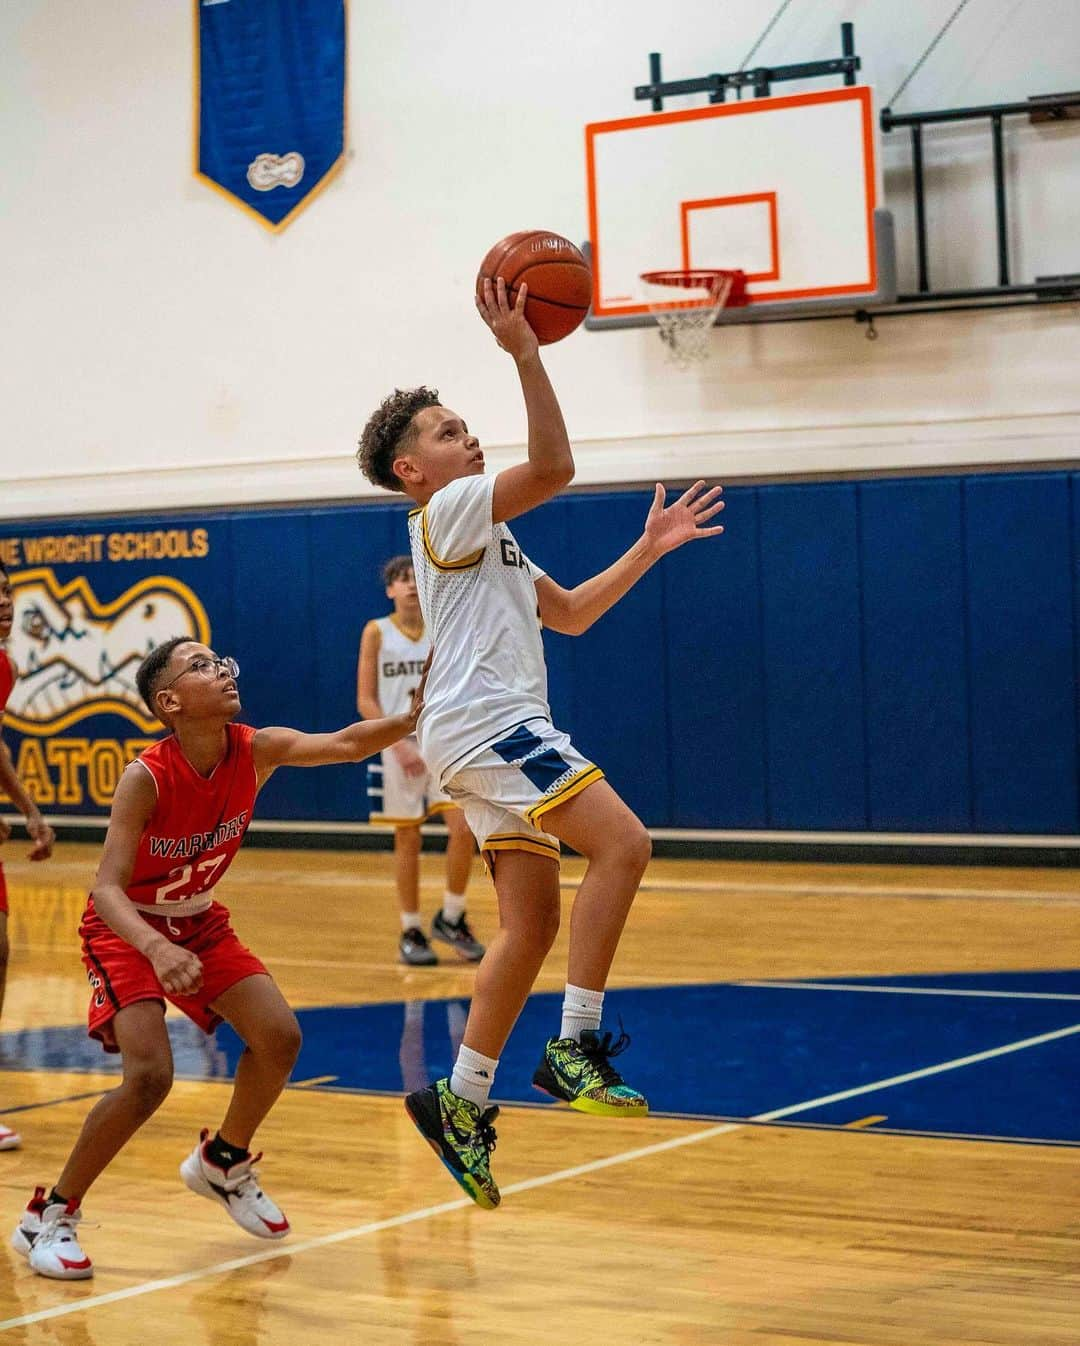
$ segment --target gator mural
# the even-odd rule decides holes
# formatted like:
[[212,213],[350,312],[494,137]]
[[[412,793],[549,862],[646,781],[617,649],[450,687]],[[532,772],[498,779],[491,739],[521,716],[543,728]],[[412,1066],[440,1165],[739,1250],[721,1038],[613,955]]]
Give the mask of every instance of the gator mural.
[[[325,731],[349,722],[356,714],[356,663],[360,634],[368,618],[387,609],[379,570],[386,558],[408,548],[405,507],[395,503],[107,517],[77,522],[0,520],[0,559],[10,574],[15,595],[14,626],[6,648],[20,673],[4,716],[4,737],[28,791],[51,819],[103,818],[125,765],[164,731],[141,703],[133,680],[138,663],[151,647],[172,636],[193,636],[240,661],[244,721],[255,724],[290,724]],[[260,793],[260,819],[357,821],[367,817],[366,771],[362,765],[346,764],[313,772],[276,772]]]
[[211,547],[208,529],[107,532],[83,530],[65,534],[32,532],[0,538],[0,555],[11,577],[16,612],[6,649],[18,673],[4,716],[4,734],[26,789],[42,808],[52,813],[99,813],[108,807],[123,767],[163,731],[139,698],[134,676],[141,659],[156,645],[177,634],[210,643],[212,624],[195,578],[201,570],[215,587],[208,563]]
[[174,635],[187,635],[206,644],[211,636],[206,612],[192,590],[170,577],[159,575],[141,580],[107,604],[100,601],[83,575],[63,584],[50,568],[28,570],[11,576],[16,610],[8,650],[20,672],[5,713],[5,723],[25,734],[55,734],[94,714],[114,713],[125,717],[145,733],[155,733],[161,728],[145,709],[135,683],[135,671],[147,652]]

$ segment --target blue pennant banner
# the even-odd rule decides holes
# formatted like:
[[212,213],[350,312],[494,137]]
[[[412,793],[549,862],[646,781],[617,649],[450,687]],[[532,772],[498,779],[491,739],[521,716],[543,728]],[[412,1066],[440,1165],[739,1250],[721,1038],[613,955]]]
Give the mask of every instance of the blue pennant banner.
[[253,212],[271,229],[281,230],[331,178],[342,162],[345,138],[346,0],[194,0],[196,11],[197,132],[196,173]]

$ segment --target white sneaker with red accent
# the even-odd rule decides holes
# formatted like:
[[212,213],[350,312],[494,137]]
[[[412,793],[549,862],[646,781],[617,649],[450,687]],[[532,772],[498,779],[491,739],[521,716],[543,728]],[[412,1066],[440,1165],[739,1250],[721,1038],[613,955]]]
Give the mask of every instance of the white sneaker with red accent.
[[5,1126],[0,1125],[0,1151],[18,1148],[21,1144],[21,1136],[15,1131]]
[[[56,1202],[45,1206],[38,1219],[38,1227],[32,1238],[27,1256],[30,1268],[38,1274],[52,1279],[71,1280],[86,1279],[93,1276],[93,1265],[79,1245],[75,1229],[82,1216],[77,1203],[70,1200],[66,1206]],[[26,1233],[21,1224],[17,1233]]]
[[209,1159],[207,1143],[209,1131],[204,1129],[194,1150],[180,1166],[181,1179],[190,1190],[224,1206],[236,1223],[252,1235],[268,1239],[280,1239],[290,1232],[289,1221],[277,1205],[260,1189],[257,1175],[252,1167],[262,1156],[258,1154],[224,1169]]
[[41,1218],[46,1208],[45,1188],[39,1185],[36,1189],[11,1237],[11,1246],[23,1256],[27,1256],[34,1241],[41,1228]]

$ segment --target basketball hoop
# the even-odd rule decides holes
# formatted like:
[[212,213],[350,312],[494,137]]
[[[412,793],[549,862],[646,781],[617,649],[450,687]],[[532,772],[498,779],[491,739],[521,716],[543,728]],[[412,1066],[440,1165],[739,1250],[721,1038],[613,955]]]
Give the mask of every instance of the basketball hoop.
[[[705,361],[709,351],[708,332],[715,324],[718,313],[726,306],[741,306],[747,303],[745,272],[739,270],[690,269],[643,272],[640,278],[648,286],[647,303],[657,323],[661,338],[667,347],[669,359],[680,368],[690,368]],[[698,292],[694,297],[672,298],[672,291]]]

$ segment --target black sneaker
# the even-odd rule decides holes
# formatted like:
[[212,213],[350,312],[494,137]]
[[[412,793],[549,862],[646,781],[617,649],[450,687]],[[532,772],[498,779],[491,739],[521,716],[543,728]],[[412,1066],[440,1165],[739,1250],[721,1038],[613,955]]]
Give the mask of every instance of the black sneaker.
[[580,1042],[568,1038],[549,1040],[533,1079],[534,1086],[555,1098],[569,1103],[571,1108],[596,1115],[617,1116],[642,1116],[648,1114],[648,1104],[644,1096],[626,1083],[611,1064],[611,1058],[621,1053],[629,1044],[629,1035],[623,1033],[613,1042],[611,1033],[607,1032],[601,1037],[597,1031],[584,1030]]
[[478,941],[468,925],[464,914],[455,922],[449,921],[440,910],[433,919],[431,930],[432,938],[440,940],[450,945],[460,957],[467,961],[476,962],[484,958],[485,946]]
[[412,966],[432,966],[438,964],[438,959],[421,928],[415,927],[402,932],[399,942],[399,961]]
[[490,1210],[498,1207],[501,1197],[490,1171],[490,1154],[496,1143],[496,1134],[492,1124],[498,1115],[498,1107],[490,1107],[483,1111],[473,1102],[459,1097],[450,1090],[448,1080],[444,1078],[432,1085],[408,1095],[404,1104],[413,1122],[457,1182],[479,1207]]

